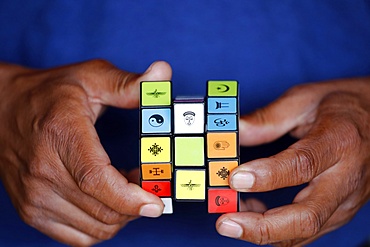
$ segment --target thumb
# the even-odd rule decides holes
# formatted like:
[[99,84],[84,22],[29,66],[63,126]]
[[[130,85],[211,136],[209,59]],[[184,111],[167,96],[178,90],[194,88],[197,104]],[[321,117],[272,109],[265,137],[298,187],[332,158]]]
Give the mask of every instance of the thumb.
[[[118,86],[117,104],[112,106],[129,108],[138,107],[140,99],[140,81],[157,81],[164,80],[162,81],[171,80],[172,74],[172,69],[170,65],[166,62],[162,61],[158,61],[151,64],[147,70],[142,74],[135,74],[129,73],[122,81],[112,82]],[[110,103],[113,100],[110,98]]]
[[171,66],[167,62],[161,61],[157,61],[151,64],[145,72],[141,74],[133,73],[121,70],[108,62],[101,60],[96,60],[85,64],[83,78],[82,82],[83,86],[88,93],[92,103],[95,104],[125,108],[133,108],[138,107],[139,103],[140,87],[140,81],[148,81],[171,80],[172,72]]
[[299,129],[309,129],[306,127],[311,125],[315,118],[317,106],[321,100],[321,96],[305,86],[300,86],[292,88],[275,101],[265,107],[261,108],[250,114],[242,116],[239,123],[240,139],[240,144],[246,146],[264,144],[275,140],[287,133]]

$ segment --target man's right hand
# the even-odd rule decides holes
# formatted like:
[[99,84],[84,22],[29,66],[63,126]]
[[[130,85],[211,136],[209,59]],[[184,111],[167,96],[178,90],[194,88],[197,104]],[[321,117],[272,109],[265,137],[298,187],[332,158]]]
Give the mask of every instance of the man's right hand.
[[137,74],[126,72],[118,69],[109,63],[101,60],[95,60],[87,62],[48,70],[35,70],[8,64],[0,64],[0,120],[0,175],[14,205],[23,220],[40,231],[57,240],[70,245],[79,246],[88,246],[110,238],[128,222],[138,216],[157,217],[163,213],[163,204],[159,198],[141,189],[138,185],[131,183],[113,167],[99,140],[94,124],[106,106],[113,106],[123,108],[131,108],[138,107],[139,99],[139,82],[145,80],[170,80],[172,72],[170,66],[164,62],[153,63],[144,74]]

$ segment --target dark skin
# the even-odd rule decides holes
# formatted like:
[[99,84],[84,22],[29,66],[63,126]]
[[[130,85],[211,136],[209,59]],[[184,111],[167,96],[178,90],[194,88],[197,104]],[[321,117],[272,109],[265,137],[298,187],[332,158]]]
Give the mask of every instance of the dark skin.
[[[166,62],[156,62],[143,74],[136,74],[123,71],[104,61],[95,60],[87,62],[48,70],[34,70],[14,65],[0,64],[0,97],[2,101],[0,108],[0,118],[8,121],[0,121],[0,172],[1,178],[15,207],[24,221],[54,239],[73,246],[89,246],[111,238],[131,220],[140,216],[159,217],[163,210],[163,204],[159,198],[142,190],[139,186],[129,181],[134,174],[123,175],[114,168],[101,145],[94,127],[95,122],[106,106],[125,108],[138,108],[139,94],[139,82],[143,80],[170,80],[172,71]],[[300,140],[284,151],[272,157],[252,161],[240,166],[229,175],[231,188],[244,192],[267,191],[309,182],[307,187],[298,194],[292,204],[266,211],[265,205],[253,199],[242,205],[246,212],[222,215],[215,225],[220,234],[259,244],[273,244],[283,246],[303,245],[346,223],[370,198],[370,171],[369,167],[370,133],[370,78],[361,78],[297,86],[270,105],[247,116],[243,116],[240,122],[240,143],[249,146],[270,142],[289,132]]]
[[230,176],[230,184],[233,189],[243,192],[255,192],[268,191],[285,187],[308,183],[307,187],[296,196],[292,204],[265,211],[264,205],[260,205],[248,212],[234,213],[221,216],[216,223],[217,229],[220,234],[263,245],[270,244],[277,246],[301,246],[311,242],[326,233],[338,228],[349,221],[355,214],[370,198],[370,78],[364,78],[341,80],[297,86],[290,90],[270,105],[242,118],[240,122],[240,139],[241,145],[256,145],[273,141],[285,134],[289,133],[300,140],[285,150],[271,157],[255,160],[244,164],[233,170]]
[[89,246],[112,237],[126,224],[138,216],[157,217],[163,213],[163,203],[159,198],[141,189],[138,185],[131,183],[112,166],[108,156],[101,145],[94,127],[95,122],[106,106],[114,106],[124,108],[138,107],[140,81],[149,80],[170,79],[172,71],[169,65],[163,62],[156,62],[142,75],[122,71],[105,61],[95,60],[84,63],[48,70],[34,70],[14,65],[0,64],[0,97],[2,101],[0,108],[0,118],[8,121],[0,121],[0,164],[1,178],[20,217],[28,224],[58,241],[75,246]]

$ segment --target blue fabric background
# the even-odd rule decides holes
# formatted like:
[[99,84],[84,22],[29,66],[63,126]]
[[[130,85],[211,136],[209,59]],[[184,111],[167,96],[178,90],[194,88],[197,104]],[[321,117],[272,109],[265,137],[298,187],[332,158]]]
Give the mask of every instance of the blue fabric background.
[[[108,1],[36,0],[32,1],[2,0],[0,4],[0,60],[38,68],[47,68],[97,58],[105,58],[124,70],[142,72],[154,60],[166,60],[173,66],[173,79],[174,95],[204,95],[207,79],[235,79],[239,81],[241,94],[240,100],[242,113],[247,113],[272,101],[291,86],[307,82],[366,75],[370,75],[370,0],[284,0],[184,1],[147,0],[123,1]],[[112,240],[104,242],[101,246],[251,246],[246,243],[219,236],[213,227],[217,216],[205,214],[205,206],[201,204],[180,204],[175,207],[175,215],[165,215],[158,219],[141,219],[131,223]],[[115,165],[129,169],[137,167],[138,159],[138,140],[138,111],[111,109],[98,121],[97,126],[102,142]],[[1,185],[0,190],[0,246],[62,246],[26,225],[20,220]],[[315,242],[312,246],[356,246],[370,234],[370,207],[369,202],[349,224]],[[287,136],[272,144],[251,148],[242,148],[242,161],[274,154],[294,141]],[[263,199],[271,208],[289,202],[300,187],[253,195]]]

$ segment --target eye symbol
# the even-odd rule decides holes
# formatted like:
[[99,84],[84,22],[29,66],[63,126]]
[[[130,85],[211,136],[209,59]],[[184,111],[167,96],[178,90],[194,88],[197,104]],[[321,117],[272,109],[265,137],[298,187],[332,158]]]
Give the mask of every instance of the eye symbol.
[[162,126],[164,122],[164,118],[160,115],[159,114],[156,114],[152,115],[149,119],[149,124],[153,127],[158,127]]

